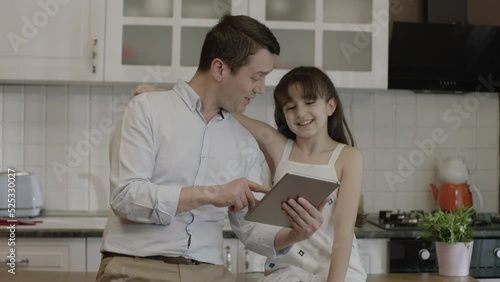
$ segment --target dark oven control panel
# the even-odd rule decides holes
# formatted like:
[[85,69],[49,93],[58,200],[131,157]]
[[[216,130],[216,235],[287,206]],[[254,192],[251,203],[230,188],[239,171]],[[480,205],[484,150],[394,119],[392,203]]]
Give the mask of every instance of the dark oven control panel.
[[392,273],[425,272],[437,272],[437,260],[434,243],[432,241],[409,239],[391,239],[389,242],[389,271]]

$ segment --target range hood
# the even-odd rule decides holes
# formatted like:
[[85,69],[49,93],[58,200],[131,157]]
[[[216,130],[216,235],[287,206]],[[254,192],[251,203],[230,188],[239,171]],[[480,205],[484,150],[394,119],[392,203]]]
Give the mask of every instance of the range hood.
[[394,24],[389,46],[389,79],[388,83],[389,89],[408,89],[420,91],[449,92],[500,92],[500,26],[486,26],[463,24],[414,23],[406,22],[394,22]]

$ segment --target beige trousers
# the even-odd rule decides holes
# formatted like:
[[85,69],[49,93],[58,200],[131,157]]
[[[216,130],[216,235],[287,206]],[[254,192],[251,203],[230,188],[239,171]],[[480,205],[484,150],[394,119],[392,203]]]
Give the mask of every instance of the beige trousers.
[[156,260],[127,257],[109,257],[102,260],[100,266],[96,279],[97,282],[124,282],[128,281],[141,282],[207,282],[211,281],[218,282],[235,282],[235,276],[225,267],[221,265],[206,264],[194,265],[185,265],[171,264]]

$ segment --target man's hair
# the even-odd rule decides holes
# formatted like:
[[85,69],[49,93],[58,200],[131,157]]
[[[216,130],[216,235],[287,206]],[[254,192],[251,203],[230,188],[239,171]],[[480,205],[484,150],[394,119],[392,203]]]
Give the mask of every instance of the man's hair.
[[259,50],[263,48],[267,49],[272,54],[279,55],[280,51],[280,45],[270,29],[258,21],[250,17],[242,15],[235,16],[229,15],[224,15],[219,21],[207,34],[202,47],[198,69],[204,72],[210,69],[212,61],[217,58],[221,60],[228,65],[232,73],[236,74],[238,70],[249,62],[249,56],[253,55]]

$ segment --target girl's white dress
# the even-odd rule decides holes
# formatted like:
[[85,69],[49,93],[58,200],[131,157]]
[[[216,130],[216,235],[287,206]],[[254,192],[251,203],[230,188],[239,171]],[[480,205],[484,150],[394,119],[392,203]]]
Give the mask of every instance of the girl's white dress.
[[[289,252],[284,256],[274,259],[267,259],[265,269],[267,276],[261,279],[260,282],[281,281],[285,282],[298,281],[304,282],[309,281],[326,281],[328,274],[334,236],[333,220],[338,191],[338,189],[330,195],[330,198],[323,210],[323,215],[324,221],[317,231],[307,240],[302,241],[293,245]],[[290,161],[289,157],[294,140],[288,140],[281,160],[276,169],[274,180],[274,184],[288,172],[294,172],[326,178],[338,181],[334,165],[341,151],[345,146],[345,144],[340,144],[335,148],[327,165],[306,164]],[[366,281],[366,273],[361,263],[356,238],[354,235],[352,249],[345,281],[353,282]]]

